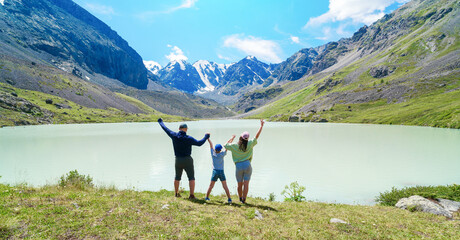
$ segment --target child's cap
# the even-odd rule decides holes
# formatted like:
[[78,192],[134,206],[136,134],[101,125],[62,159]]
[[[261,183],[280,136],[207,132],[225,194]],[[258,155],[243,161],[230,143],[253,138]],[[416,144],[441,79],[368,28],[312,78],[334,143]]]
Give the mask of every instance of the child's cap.
[[248,140],[249,136],[249,133],[246,131],[242,133],[241,136],[244,140]]
[[215,149],[216,152],[218,152],[222,150],[222,145],[220,144],[216,144]]

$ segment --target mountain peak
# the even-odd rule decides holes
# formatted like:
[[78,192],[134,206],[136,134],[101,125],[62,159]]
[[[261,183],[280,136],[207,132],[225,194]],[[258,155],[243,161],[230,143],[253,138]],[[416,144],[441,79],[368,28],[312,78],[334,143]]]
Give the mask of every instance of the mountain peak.
[[148,70],[154,74],[157,75],[158,73],[162,68],[160,64],[154,61],[149,61],[143,60],[143,62],[144,64],[147,69]]
[[192,65],[194,66],[199,65],[203,66],[204,65],[208,65],[212,63],[207,60],[199,60],[197,61]]
[[249,60],[258,61],[256,57],[251,55],[249,55],[243,59]]

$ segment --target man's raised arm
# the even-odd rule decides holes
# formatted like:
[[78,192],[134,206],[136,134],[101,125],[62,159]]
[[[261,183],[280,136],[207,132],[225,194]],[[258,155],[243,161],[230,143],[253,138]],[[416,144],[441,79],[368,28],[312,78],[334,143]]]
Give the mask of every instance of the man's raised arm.
[[166,133],[168,136],[172,137],[174,134],[174,132],[165,126],[161,117],[160,119],[159,117],[158,122],[159,124]]
[[202,146],[210,136],[210,133],[206,133],[203,139],[199,140],[197,140],[192,137],[190,137],[191,140],[191,144],[194,145],[198,146]]

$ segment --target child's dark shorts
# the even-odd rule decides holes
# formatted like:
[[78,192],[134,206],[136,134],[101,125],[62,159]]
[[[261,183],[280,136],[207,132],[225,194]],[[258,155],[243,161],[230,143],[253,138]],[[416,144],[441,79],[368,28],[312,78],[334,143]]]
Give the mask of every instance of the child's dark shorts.
[[218,170],[214,169],[212,174],[211,181],[218,181],[216,180],[220,179],[220,181],[226,181],[226,176],[225,178],[224,170]]

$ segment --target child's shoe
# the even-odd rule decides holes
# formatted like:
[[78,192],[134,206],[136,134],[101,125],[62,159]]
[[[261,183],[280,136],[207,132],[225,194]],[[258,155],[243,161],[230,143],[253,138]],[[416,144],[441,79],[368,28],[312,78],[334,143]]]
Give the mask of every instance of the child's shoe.
[[228,198],[228,204],[232,204],[232,199],[230,198]]
[[205,201],[209,201],[211,200],[207,197],[206,196]]

